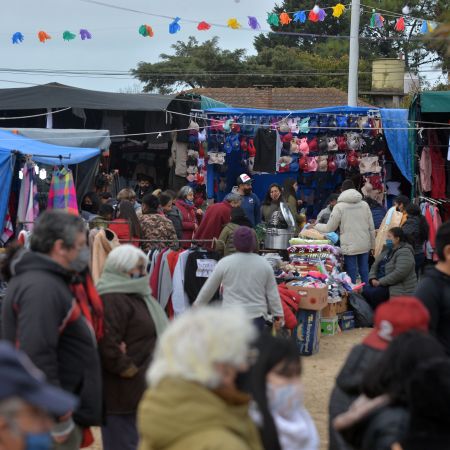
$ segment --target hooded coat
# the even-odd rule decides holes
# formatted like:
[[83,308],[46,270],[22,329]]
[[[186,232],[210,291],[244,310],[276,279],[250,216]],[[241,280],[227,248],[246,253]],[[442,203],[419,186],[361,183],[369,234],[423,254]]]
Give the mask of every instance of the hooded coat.
[[30,359],[46,376],[49,382],[79,397],[80,405],[73,415],[74,422],[81,426],[101,425],[102,416],[102,386],[100,362],[94,333],[87,321],[81,314],[77,303],[68,287],[72,279],[72,274],[45,254],[30,251],[20,254],[11,264],[12,278],[9,283],[2,309],[2,338],[11,342],[27,354]]
[[156,388],[148,389],[140,404],[138,418],[138,426],[140,438],[139,450],[185,450],[189,449],[202,450],[262,450],[259,434],[248,414],[248,403],[240,404],[234,404],[226,401],[218,395],[205,387],[197,383],[175,378],[168,378],[161,381]]
[[366,253],[373,249],[375,244],[375,229],[372,214],[369,206],[366,202],[362,200],[362,196],[356,189],[350,189],[345,191],[339,196],[338,201],[332,212],[327,224],[319,224],[315,225],[315,229],[320,232],[325,234],[336,231],[339,227],[340,233],[341,252],[345,255],[357,255]]
[[[212,205],[208,207],[201,223],[194,236],[195,240],[210,240],[214,238],[218,239],[224,227],[224,226],[230,222],[232,206],[228,201],[224,201]],[[212,243],[210,247],[213,247]]]
[[405,243],[401,243],[399,247],[393,250],[389,256],[385,266],[385,276],[378,278],[377,276],[379,264],[388,254],[386,249],[376,258],[369,275],[369,279],[378,279],[381,285],[389,288],[390,297],[405,295],[413,295],[416,289],[417,283],[417,279],[415,271],[415,266],[414,251],[410,244]]

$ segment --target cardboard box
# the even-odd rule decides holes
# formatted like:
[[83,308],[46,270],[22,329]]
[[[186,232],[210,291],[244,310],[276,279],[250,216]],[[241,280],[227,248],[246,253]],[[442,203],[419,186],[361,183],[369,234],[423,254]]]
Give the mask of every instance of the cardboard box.
[[355,328],[355,321],[354,312],[352,311],[348,311],[338,315],[339,325],[342,331],[347,331]]
[[338,334],[339,330],[338,318],[336,315],[335,317],[327,318],[321,318],[321,334],[323,335],[334,336],[334,335]]
[[301,299],[299,304],[299,308],[304,310],[317,311],[321,310],[327,306],[328,302],[328,287],[320,288],[312,288],[297,286],[294,285],[295,281],[287,283],[288,288],[296,291],[300,295]]
[[332,303],[328,303],[326,307],[323,309],[321,313],[322,317],[332,318],[340,314],[348,311],[348,299],[346,295],[345,297],[343,297],[341,301]]
[[337,314],[341,314],[346,312],[349,310],[348,301],[348,297],[346,294],[342,299],[341,301],[336,304],[336,310]]
[[307,356],[313,355],[319,351],[320,333],[320,311],[303,310],[299,310],[297,314],[298,324],[294,330],[293,337],[299,350],[299,354]]

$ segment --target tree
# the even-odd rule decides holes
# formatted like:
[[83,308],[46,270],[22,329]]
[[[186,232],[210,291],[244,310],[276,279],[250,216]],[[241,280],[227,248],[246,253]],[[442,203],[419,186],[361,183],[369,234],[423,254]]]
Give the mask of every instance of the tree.
[[[144,91],[148,92],[155,91],[165,94],[187,86],[193,88],[206,87],[218,87],[227,86],[232,87],[241,85],[240,73],[244,67],[246,50],[238,49],[233,51],[220,49],[217,36],[201,44],[191,35],[186,43],[180,41],[172,45],[174,55],[160,54],[161,62],[153,63],[140,62],[132,72],[141,82],[145,83]],[[225,74],[217,77],[218,73]]]
[[[314,55],[299,48],[280,46],[272,48],[264,48],[256,56],[247,56],[245,50],[239,49],[232,52],[219,48],[217,36],[201,45],[191,36],[186,43],[178,42],[172,46],[174,50],[174,55],[161,55],[162,62],[154,63],[140,63],[133,73],[141,82],[145,83],[144,92],[155,91],[162,93],[168,93],[183,89],[187,86],[192,88],[211,87],[249,87],[259,84],[266,84],[278,87],[334,87],[346,90],[347,86],[348,56],[336,57]],[[361,77],[363,82],[368,80],[369,65],[363,62],[360,69],[364,73]]]
[[[415,72],[422,66],[442,59],[442,52],[430,53],[425,41],[420,39],[421,33],[422,20],[417,19],[407,20],[406,32],[397,32],[394,28],[397,17],[388,12],[392,11],[402,15],[402,9],[407,2],[403,0],[366,0],[362,9],[360,27],[360,56],[361,60],[373,59],[385,57],[397,57],[401,54],[405,56],[406,65],[408,69]],[[350,15],[349,10],[338,19],[332,17],[332,10],[326,9],[327,16],[324,21],[315,23],[307,20],[304,24],[292,23],[287,26],[270,26],[274,32],[267,35],[261,34],[254,39],[254,46],[258,52],[267,47],[275,47],[281,43],[286,46],[297,47],[308,52],[325,56],[340,56],[348,53],[348,40],[340,38],[331,38],[312,36],[296,36],[279,34],[275,32],[285,32],[304,33],[316,35],[321,34],[329,36],[348,36],[350,29]],[[447,0],[417,0],[410,7],[410,16],[431,21],[440,21],[448,7]],[[275,6],[272,12],[279,14],[284,11],[291,13],[297,11],[310,10],[312,3],[306,0],[285,0],[279,5]],[[375,28],[370,26],[370,20],[372,13],[372,9],[381,13],[385,20],[383,28]],[[326,8],[336,5],[337,0],[325,0],[320,2],[321,8]]]

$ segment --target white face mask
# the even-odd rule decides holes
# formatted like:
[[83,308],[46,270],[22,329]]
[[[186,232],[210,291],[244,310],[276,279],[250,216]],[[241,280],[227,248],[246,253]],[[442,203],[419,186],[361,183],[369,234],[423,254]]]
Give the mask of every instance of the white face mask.
[[275,385],[269,382],[267,384],[267,397],[270,410],[285,418],[289,418],[293,416],[294,413],[303,407],[304,399],[303,387],[299,380],[291,383],[283,385]]

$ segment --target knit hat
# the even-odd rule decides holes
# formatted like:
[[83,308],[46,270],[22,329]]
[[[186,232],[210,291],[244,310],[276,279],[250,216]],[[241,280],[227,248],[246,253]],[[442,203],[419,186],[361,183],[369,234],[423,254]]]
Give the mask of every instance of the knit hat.
[[385,350],[393,338],[407,331],[412,330],[428,331],[429,327],[430,316],[428,311],[424,305],[417,299],[413,297],[408,297],[396,297],[378,307],[375,313],[374,324],[374,329],[366,338],[363,343],[373,348],[380,350]]
[[255,235],[252,229],[245,226],[241,226],[235,230],[233,237],[233,244],[238,252],[251,253],[256,249],[256,242]]

